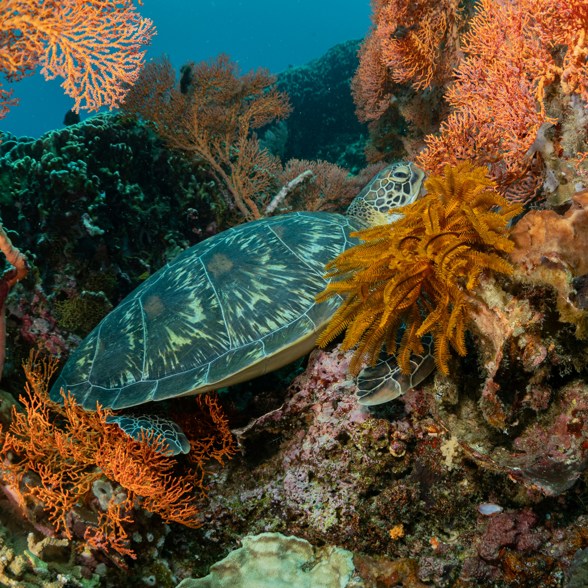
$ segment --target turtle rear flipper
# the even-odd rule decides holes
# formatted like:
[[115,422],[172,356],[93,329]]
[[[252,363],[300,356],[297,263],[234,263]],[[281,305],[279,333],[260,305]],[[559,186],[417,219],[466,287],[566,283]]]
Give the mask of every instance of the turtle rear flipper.
[[364,368],[357,378],[358,391],[357,395],[359,404],[366,406],[375,406],[394,400],[422,382],[427,376],[435,370],[435,363],[431,351],[430,341],[425,341],[426,355],[412,355],[410,361],[411,371],[407,374],[403,374],[398,365],[395,356],[391,356],[383,351],[376,365]]
[[106,418],[106,422],[117,424],[127,435],[136,440],[141,441],[153,439],[159,437],[166,443],[171,455],[186,454],[190,451],[190,443],[181,429],[173,420],[157,415],[139,415],[120,414],[118,415],[111,415]]

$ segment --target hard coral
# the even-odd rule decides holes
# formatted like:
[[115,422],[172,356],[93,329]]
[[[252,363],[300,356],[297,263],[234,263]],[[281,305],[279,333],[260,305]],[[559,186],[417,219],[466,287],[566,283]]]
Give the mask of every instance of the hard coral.
[[[97,110],[102,106],[117,107],[128,88],[136,79],[146,53],[139,49],[149,42],[155,31],[151,21],[140,17],[131,0],[121,0],[116,2],[69,0],[3,0],[0,9],[0,72],[11,81],[22,79],[39,65],[46,79],[64,78],[62,85],[68,95],[75,99],[73,108],[76,112],[83,104],[90,110]],[[15,103],[0,85],[0,119],[7,113],[8,106]]]
[[96,412],[88,412],[81,408],[69,394],[64,394],[63,405],[52,402],[47,393],[48,383],[55,370],[56,362],[42,363],[32,357],[24,367],[27,379],[26,394],[20,398],[25,411],[13,410],[11,426],[4,435],[0,457],[3,461],[0,474],[26,513],[30,504],[41,505],[57,531],[71,539],[74,534],[73,520],[84,516],[82,505],[91,501],[93,486],[105,477],[119,484],[122,489],[113,494],[101,510],[93,514],[93,521],[85,521],[85,539],[91,547],[133,556],[127,526],[133,521],[132,510],[139,507],[160,515],[164,521],[181,523],[191,528],[201,525],[195,500],[195,491],[204,491],[205,464],[211,459],[222,461],[233,454],[230,431],[216,401],[210,397],[199,398],[199,408],[213,426],[202,439],[191,439],[193,456],[192,465],[183,475],[175,474],[176,462],[165,454],[163,442],[158,437],[137,441],[128,438],[116,425],[105,422],[110,411],[97,407]]
[[7,300],[7,325],[9,341],[4,381],[17,397],[21,390],[22,372],[20,366],[32,347],[54,355],[70,351],[80,342],[77,335],[86,336],[89,321],[61,322],[71,309],[58,306],[87,295],[98,299],[106,295],[111,303],[116,303],[150,274],[191,244],[226,226],[222,211],[210,207],[212,188],[204,173],[176,153],[164,148],[153,132],[143,123],[131,124],[120,116],[104,113],[92,117],[78,124],[47,133],[39,138],[17,138],[1,132],[0,157],[0,217],[21,251],[35,251],[28,259],[30,270],[26,280],[13,288]]
[[[358,347],[351,364],[351,372],[358,372],[364,359],[375,362],[384,343],[389,353],[397,353],[398,365],[407,373],[411,354],[423,354],[422,338],[429,333],[433,336],[436,363],[441,372],[447,374],[450,345],[462,356],[466,353],[464,335],[480,275],[487,270],[509,274],[513,267],[498,254],[512,250],[513,244],[507,237],[507,224],[520,210],[519,206],[509,204],[499,195],[484,168],[475,168],[467,162],[454,168],[446,167],[444,176],[433,176],[424,184],[429,194],[413,204],[394,210],[405,216],[394,223],[354,233],[363,243],[346,251],[327,266],[330,285],[316,298],[319,302],[337,294],[343,295],[345,300],[323,333],[319,336],[318,343],[323,346],[346,329],[343,349]],[[405,330],[398,345],[398,334],[404,324]]]

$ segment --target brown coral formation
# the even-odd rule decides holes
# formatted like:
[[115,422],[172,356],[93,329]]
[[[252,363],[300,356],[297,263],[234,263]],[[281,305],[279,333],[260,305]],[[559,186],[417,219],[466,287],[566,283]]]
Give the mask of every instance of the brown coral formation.
[[244,219],[249,220],[262,217],[262,204],[275,187],[275,177],[281,169],[279,160],[261,147],[253,131],[289,114],[290,108],[287,97],[272,86],[275,80],[267,71],[261,70],[240,75],[236,64],[225,55],[221,55],[214,61],[188,65],[183,68],[181,80],[177,81],[171,62],[166,59],[150,62],[143,70],[136,83],[128,92],[123,107],[127,113],[139,116],[151,122],[159,135],[169,147],[185,152],[203,165],[217,184],[225,199],[225,205],[235,206]]
[[511,230],[511,237],[515,244],[510,258],[519,266],[521,275],[530,283],[540,285],[551,285],[557,292],[557,306],[561,320],[575,325],[577,338],[585,338],[588,334],[587,298],[588,252],[588,189],[574,194],[570,208],[562,215],[551,210],[531,211]]

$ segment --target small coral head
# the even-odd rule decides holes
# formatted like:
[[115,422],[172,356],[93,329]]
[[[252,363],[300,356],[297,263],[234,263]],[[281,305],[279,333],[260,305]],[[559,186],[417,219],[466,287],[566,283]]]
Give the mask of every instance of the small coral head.
[[505,274],[512,273],[512,267],[501,255],[512,250],[513,244],[508,237],[508,222],[522,210],[519,205],[509,204],[497,191],[485,168],[463,162],[454,167],[447,166],[442,175],[432,176],[425,182],[426,196],[397,210],[403,217],[394,223],[375,227],[354,233],[363,243],[347,250],[327,265],[328,286],[316,299],[320,302],[334,295],[341,295],[344,301],[318,339],[318,345],[325,345],[345,330],[343,349],[357,348],[350,367],[357,374],[365,360],[374,365],[384,345],[390,354],[395,354],[403,373],[410,372],[410,356],[423,354],[422,338],[429,333],[433,338],[435,363],[442,373],[447,374],[451,347],[460,355],[466,354],[465,333],[481,275],[489,271]]

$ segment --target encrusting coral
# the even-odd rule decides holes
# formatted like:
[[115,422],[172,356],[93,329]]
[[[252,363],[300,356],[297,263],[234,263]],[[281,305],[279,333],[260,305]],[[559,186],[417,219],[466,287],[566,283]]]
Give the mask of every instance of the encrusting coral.
[[[31,514],[31,505],[42,505],[55,529],[71,539],[74,534],[74,521],[85,526],[84,538],[91,547],[134,557],[127,528],[133,520],[133,509],[139,508],[158,514],[167,522],[175,522],[195,528],[201,525],[195,499],[204,492],[205,466],[212,458],[222,463],[234,454],[233,439],[221,409],[213,396],[197,396],[199,416],[197,436],[190,435],[191,452],[188,458],[191,463],[183,473],[176,473],[177,462],[165,453],[159,438],[136,441],[126,436],[117,425],[107,423],[106,419],[111,412],[98,406],[95,412],[84,411],[70,395],[65,393],[63,406],[51,401],[46,388],[56,368],[56,361],[43,362],[32,356],[24,366],[27,382],[24,394],[20,399],[25,411],[13,409],[11,426],[2,436],[3,445],[0,453],[2,476],[8,491],[25,513]],[[84,520],[84,504],[91,502],[94,485],[105,477],[121,486],[121,490],[113,493],[107,503]]]
[[339,293],[345,298],[343,303],[318,339],[318,345],[325,345],[345,329],[344,349],[358,347],[350,366],[352,372],[357,373],[365,359],[374,364],[384,344],[389,354],[397,353],[398,365],[407,373],[411,354],[424,354],[422,338],[429,333],[433,338],[436,365],[442,373],[447,374],[450,345],[461,355],[465,355],[465,330],[481,274],[489,270],[505,274],[512,273],[512,265],[499,254],[512,251],[513,245],[507,234],[508,222],[521,211],[520,206],[508,203],[497,191],[485,168],[465,162],[455,167],[446,166],[444,175],[430,177],[425,184],[427,195],[410,205],[394,210],[404,216],[394,223],[353,233],[363,242],[341,254],[327,266],[330,284],[317,298],[319,302]]

